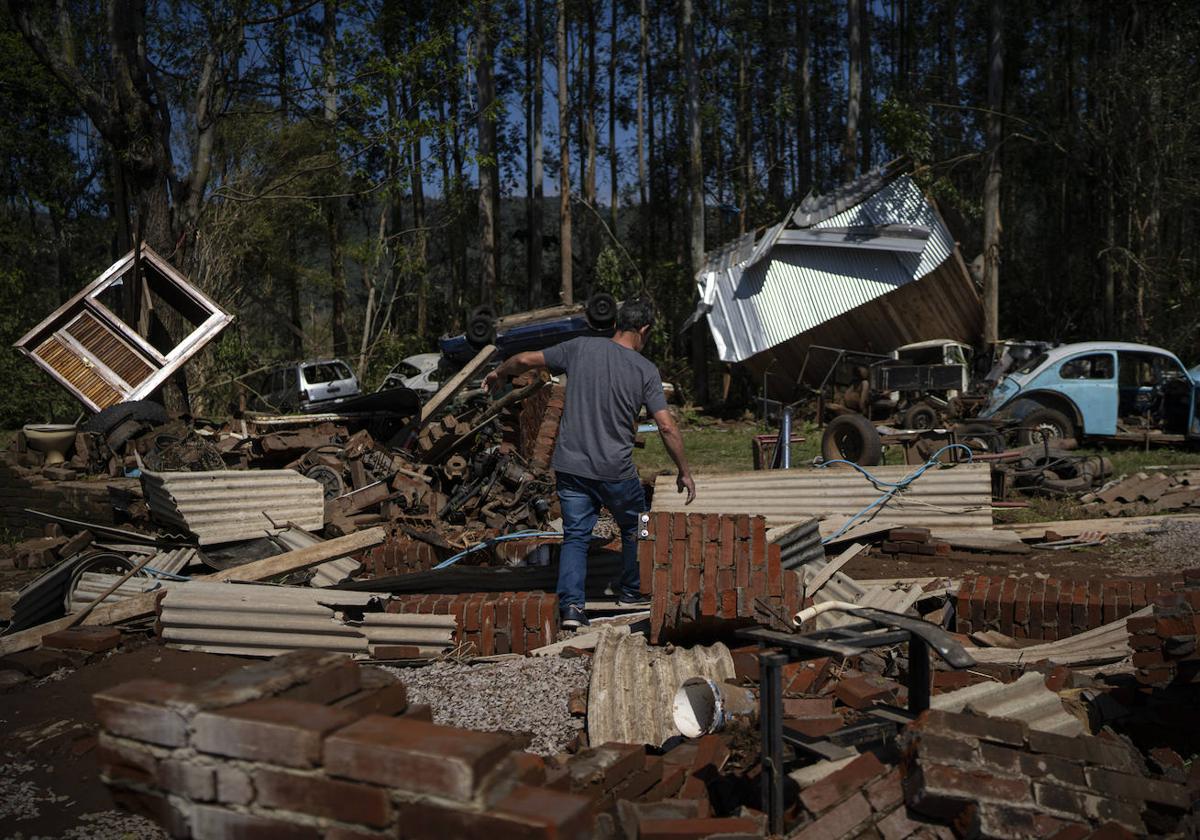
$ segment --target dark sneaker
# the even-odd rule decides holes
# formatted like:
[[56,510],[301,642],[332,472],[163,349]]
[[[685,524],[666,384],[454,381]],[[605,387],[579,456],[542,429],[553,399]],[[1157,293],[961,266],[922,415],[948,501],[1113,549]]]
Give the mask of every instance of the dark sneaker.
[[626,592],[622,592],[617,599],[617,603],[622,606],[649,606],[652,602],[650,597],[639,592],[630,593]]
[[571,605],[567,607],[562,616],[561,625],[564,629],[576,629],[580,627],[584,627],[590,624],[589,620],[585,611],[582,607]]

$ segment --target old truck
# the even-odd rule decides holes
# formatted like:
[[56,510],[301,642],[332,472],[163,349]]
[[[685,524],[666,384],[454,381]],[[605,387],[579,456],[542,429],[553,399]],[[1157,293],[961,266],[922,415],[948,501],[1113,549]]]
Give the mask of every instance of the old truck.
[[1041,352],[1000,379],[992,391],[990,401],[978,417],[1001,426],[1017,426],[1017,443],[1023,445],[1056,439],[1092,439],[1153,444],[1180,444],[1200,440],[1200,419],[1196,392],[1200,385],[1200,367],[1189,371],[1173,353],[1159,347],[1123,342],[1089,342],[1058,346]]

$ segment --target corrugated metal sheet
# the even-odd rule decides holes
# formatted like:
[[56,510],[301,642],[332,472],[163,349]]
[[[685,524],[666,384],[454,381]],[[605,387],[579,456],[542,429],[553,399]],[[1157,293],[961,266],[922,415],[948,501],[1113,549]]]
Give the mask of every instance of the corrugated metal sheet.
[[820,524],[817,519],[811,518],[791,526],[783,526],[768,532],[768,540],[781,546],[781,566],[786,569],[795,569],[812,562],[823,561],[825,557],[825,551],[821,541]]
[[[654,511],[764,515],[769,528],[791,524],[819,516],[822,535],[830,535],[882,493],[856,471],[838,468],[759,471],[696,477],[696,500],[684,509],[684,497],[664,482],[660,492],[657,478],[652,507]],[[959,529],[992,527],[990,466],[982,464],[962,464],[946,469],[928,470],[908,488],[892,498],[870,518],[873,523]],[[895,482],[912,473],[912,466],[873,467],[871,472],[882,480]]]
[[702,676],[720,682],[734,677],[732,657],[725,645],[718,643],[708,647],[675,648],[669,654],[665,648],[649,646],[644,635],[604,631],[593,656],[588,703],[588,737],[591,744],[614,742],[659,746],[672,737],[680,735],[673,718],[673,704],[676,691],[689,677]]
[[[807,595],[811,596],[815,605],[830,601],[839,601],[901,614],[906,613],[924,593],[921,585],[898,581],[893,583],[879,584],[860,583],[844,573],[837,570],[814,594],[807,591],[808,584],[829,564],[824,559],[807,564],[801,571],[804,577]],[[842,612],[832,611],[818,615],[813,621],[815,628],[824,629],[858,622],[862,619]]]
[[147,564],[148,569],[169,574],[180,575],[190,566],[202,562],[200,552],[194,548],[187,547],[160,551],[153,556]]
[[[84,572],[75,580],[67,597],[66,612],[77,612],[96,600],[118,581],[121,576],[96,572]],[[139,575],[129,579],[104,599],[104,604],[119,601],[161,588],[164,584],[150,577]]]
[[[310,582],[311,586],[322,588],[335,586],[346,581],[363,566],[359,561],[348,557],[330,561],[315,567],[314,574]],[[297,528],[287,528],[272,536],[271,540],[289,552],[318,544],[324,541],[322,538]]]
[[1047,659],[1051,664],[1080,667],[1120,662],[1132,654],[1128,644],[1129,635],[1126,626],[1127,618],[1147,616],[1152,613],[1152,607],[1145,607],[1129,616],[1094,629],[1060,640],[1019,648],[979,648],[970,650],[971,656],[980,662],[1021,665]]
[[256,538],[278,532],[290,524],[305,530],[318,530],[324,526],[324,501],[322,485],[291,470],[230,470],[209,472],[142,472],[142,488],[146,501],[155,519],[170,526],[182,528],[193,534],[202,546]]
[[[929,229],[930,236],[920,253],[889,252],[880,250],[773,245],[767,257],[735,264],[721,270],[706,270],[697,278],[704,300],[712,306],[708,319],[722,361],[742,361],[928,274],[952,254],[955,241],[913,180],[902,175],[856,204],[814,225],[821,228],[907,224]],[[772,227],[770,233],[778,237],[780,230]]]
[[1059,696],[1047,688],[1043,674],[1031,672],[1008,684],[991,682],[977,684],[933,697],[931,701],[932,708],[952,712],[970,712],[991,717],[1023,721],[1032,729],[1070,736],[1085,734],[1085,729],[1080,720],[1066,711]]
[[159,633],[164,642],[180,649],[267,657],[291,650],[312,649],[368,656],[376,645],[412,645],[424,656],[437,656],[452,646],[456,623],[453,615],[420,615],[382,612],[388,596],[381,593],[336,591],[292,587],[194,582],[172,586],[160,604]]

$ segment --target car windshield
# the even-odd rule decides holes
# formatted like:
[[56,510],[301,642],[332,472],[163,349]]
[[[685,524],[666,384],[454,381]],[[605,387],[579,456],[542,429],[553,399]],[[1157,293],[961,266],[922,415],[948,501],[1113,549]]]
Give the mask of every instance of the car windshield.
[[1027,362],[1016,369],[1014,372],[1018,374],[1027,374],[1031,373],[1043,364],[1048,358],[1048,354],[1042,353],[1037,355]]
[[320,384],[333,381],[349,379],[351,375],[349,369],[341,362],[328,362],[308,365],[304,366],[304,378],[310,384]]
[[412,377],[420,374],[420,370],[413,365],[402,361],[401,363],[397,364],[393,372],[402,377]]

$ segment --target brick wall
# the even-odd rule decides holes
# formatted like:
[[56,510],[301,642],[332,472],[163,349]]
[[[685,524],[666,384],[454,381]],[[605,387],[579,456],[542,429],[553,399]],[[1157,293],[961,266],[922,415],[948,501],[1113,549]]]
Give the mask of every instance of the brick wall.
[[1192,801],[1186,784],[1146,774],[1141,756],[1132,746],[1116,738],[1083,735],[1071,737],[1029,729],[1023,722],[930,710],[908,729],[903,788],[908,806],[916,814],[953,825],[959,836],[1006,837],[1085,837],[1092,830],[1109,825],[1109,837],[1129,836],[1126,832],[1159,835],[1171,832]]
[[798,573],[781,568],[779,546],[767,543],[764,517],[743,515],[693,514],[656,512],[644,514],[639,546],[640,575],[643,589],[651,595],[651,638],[655,643],[687,623],[711,619],[733,620],[744,619],[779,628],[801,608],[802,583]]
[[196,687],[143,678],[100,692],[92,697],[101,728],[97,755],[102,778],[119,806],[153,819],[175,838],[290,838],[342,840],[389,837],[438,840],[462,837],[514,837],[553,840],[614,836],[618,821],[632,820],[640,836],[704,836],[721,830],[760,834],[761,821],[748,818],[711,818],[706,781],[720,771],[730,753],[716,736],[689,743],[662,756],[649,756],[642,745],[606,744],[551,763],[521,751],[523,738],[433,725],[427,707],[409,707],[403,686],[380,671],[363,669],[344,656],[304,652],[253,665]]
[[373,577],[382,577],[429,570],[443,559],[432,545],[397,532],[392,534],[386,542],[367,551],[362,558],[364,565]]
[[24,508],[32,508],[78,519],[114,525],[114,514],[108,491],[109,485],[130,489],[138,487],[137,479],[107,479],[95,481],[52,481],[12,463],[12,453],[5,453],[0,459],[0,528],[12,534],[33,537],[42,536],[44,523],[24,513]]
[[557,383],[542,389],[534,400],[526,400],[522,408],[520,420],[521,436],[521,454],[528,459],[533,469],[548,469],[553,455],[565,402],[565,384]]
[[1131,618],[1127,621],[1133,655],[1133,665],[1138,669],[1137,680],[1144,685],[1163,686],[1200,682],[1200,653],[1197,649],[1197,642],[1200,637],[1200,569],[1184,571],[1182,580],[1171,591],[1161,592],[1154,596],[1151,616]]
[[511,653],[523,654],[556,641],[559,627],[558,595],[536,592],[504,592],[500,593],[472,593],[452,595],[408,595],[395,597],[388,603],[387,612],[454,615],[456,620],[455,642],[469,646],[476,655],[486,656]]
[[964,577],[956,598],[956,629],[961,633],[995,630],[1015,638],[1055,640],[1062,639],[1126,617],[1149,604],[1161,590],[1171,588],[1171,578],[1153,578],[1114,580],[1098,578],[1078,579],[990,576],[983,575]]

